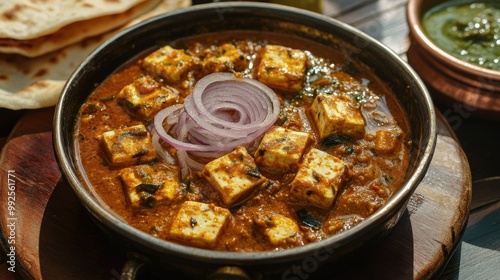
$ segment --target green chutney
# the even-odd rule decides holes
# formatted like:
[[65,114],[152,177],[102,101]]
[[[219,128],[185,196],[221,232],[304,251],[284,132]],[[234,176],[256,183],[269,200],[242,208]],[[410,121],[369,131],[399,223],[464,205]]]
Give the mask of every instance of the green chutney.
[[431,9],[423,15],[422,23],[424,30],[432,41],[438,46],[446,52],[466,62],[490,69],[500,71],[500,1],[496,0],[463,1],[455,0],[442,3]]

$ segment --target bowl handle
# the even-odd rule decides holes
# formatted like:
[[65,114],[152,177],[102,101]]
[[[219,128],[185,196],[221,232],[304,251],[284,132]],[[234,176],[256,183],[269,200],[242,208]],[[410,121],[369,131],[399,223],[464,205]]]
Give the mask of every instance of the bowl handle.
[[[257,277],[252,277],[243,269],[239,267],[233,266],[223,266],[215,270],[208,278],[208,280],[260,280],[261,278],[259,274]],[[125,263],[121,273],[120,280],[135,280],[140,270],[143,266],[149,262],[148,258],[140,254],[133,252],[127,254],[127,259]]]
[[121,273],[120,280],[135,280],[137,275],[140,270],[149,260],[148,258],[140,254],[136,253],[128,253],[127,255],[127,259],[125,263]]
[[248,273],[243,269],[239,267],[233,266],[223,266],[214,271],[209,277],[208,280],[255,280],[260,278],[261,277],[254,278],[250,277]]

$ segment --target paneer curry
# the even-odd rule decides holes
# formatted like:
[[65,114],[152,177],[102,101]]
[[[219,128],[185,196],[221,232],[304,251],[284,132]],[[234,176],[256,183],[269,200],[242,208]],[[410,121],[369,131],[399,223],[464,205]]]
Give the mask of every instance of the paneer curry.
[[347,57],[338,50],[292,36],[242,31],[195,36],[163,45],[127,63],[99,85],[80,109],[75,138],[79,164],[86,184],[102,202],[131,225],[158,238],[190,246],[225,251],[258,251],[281,250],[319,241],[354,227],[376,211],[401,187],[408,164],[411,143],[407,117],[387,85],[365,66]]

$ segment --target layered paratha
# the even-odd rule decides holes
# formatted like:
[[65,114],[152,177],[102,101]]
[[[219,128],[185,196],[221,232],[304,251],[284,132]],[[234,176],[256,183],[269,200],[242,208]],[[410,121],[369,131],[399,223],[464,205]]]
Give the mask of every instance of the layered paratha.
[[2,0],[0,3],[0,38],[7,38],[23,40],[37,38],[45,35],[50,34],[71,23],[91,19],[102,16],[121,13],[146,0]]
[[80,21],[76,21],[65,26],[52,33],[39,37],[27,39],[0,38],[0,53],[12,53],[19,54],[30,57],[34,57],[42,55],[72,44],[86,38],[103,33],[118,27],[156,7],[162,0],[147,0],[120,13],[101,16],[94,18]]
[[120,30],[134,24],[156,15],[175,9],[191,5],[191,0],[163,0],[148,12],[119,28],[99,35],[84,39],[78,42],[61,49],[39,56],[31,58],[25,56],[14,54],[0,54],[0,108],[6,108],[14,110],[25,109],[33,109],[54,106],[67,79],[80,63],[100,44]]

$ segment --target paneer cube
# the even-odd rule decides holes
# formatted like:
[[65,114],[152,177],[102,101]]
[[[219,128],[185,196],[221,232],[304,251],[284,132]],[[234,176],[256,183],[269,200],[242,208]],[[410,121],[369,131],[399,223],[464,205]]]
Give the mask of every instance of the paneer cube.
[[208,49],[202,53],[203,58],[202,63],[205,72],[211,73],[216,72],[243,71],[247,67],[249,62],[246,58],[243,52],[242,52],[231,44],[227,43],[220,46],[215,49]]
[[262,48],[260,55],[260,61],[257,67],[256,79],[271,87],[278,88],[286,90],[297,91],[302,89],[307,65],[307,56],[303,51],[275,45],[267,45]]
[[344,179],[346,167],[344,162],[340,159],[323,151],[312,148],[305,156],[294,179],[290,184],[290,194],[302,202],[310,203],[320,208],[326,209],[330,208],[335,198]]
[[140,163],[145,163],[154,160],[157,156],[156,151],[152,143],[150,135],[145,126],[141,124],[134,126],[116,129],[102,133],[102,140],[104,149],[111,163],[115,165],[128,165]]
[[231,215],[229,210],[215,205],[192,201],[186,201],[181,206],[171,226],[169,233],[172,238],[178,241],[194,246],[206,248],[214,247],[217,243],[218,239],[229,221]]
[[149,73],[160,77],[171,83],[179,83],[184,79],[189,71],[196,69],[199,65],[199,60],[198,58],[187,53],[183,50],[175,49],[167,45],[152,53],[143,59],[143,66]]
[[171,202],[180,197],[180,188],[181,184],[176,171],[172,170],[161,164],[157,164],[152,166],[148,165],[140,165],[123,169],[119,172],[119,176],[123,184],[126,195],[131,206],[135,208],[142,208],[140,207],[152,208],[159,203],[166,202]]
[[337,136],[344,135],[357,139],[362,138],[365,132],[365,123],[359,108],[355,105],[353,100],[350,97],[342,95],[318,95],[314,100],[310,108],[312,118],[319,132],[320,138],[323,139],[329,136],[333,135]]
[[312,140],[310,133],[296,131],[277,126],[273,126],[264,136],[254,156],[257,166],[271,170],[280,171],[295,171],[298,169],[299,163],[305,151],[308,147]]
[[401,144],[401,138],[400,140],[401,131],[396,129],[386,129],[384,130],[378,130],[375,135],[375,149],[376,153],[381,154],[386,154],[393,153]]
[[265,236],[267,237],[271,244],[276,245],[290,244],[297,243],[300,239],[300,231],[298,226],[296,222],[292,219],[283,215],[275,213],[256,213],[254,216],[254,221],[257,226],[261,227]]
[[252,157],[245,148],[240,146],[236,148],[233,152],[227,154],[219,158],[213,160],[206,164],[201,174],[207,181],[213,185],[220,194],[224,204],[230,206],[239,201],[254,190],[258,186],[267,179],[261,175]]
[[162,109],[177,103],[179,99],[179,95],[177,90],[171,87],[163,86],[147,74],[135,80],[130,84],[124,87],[120,92],[117,97],[118,102],[125,107],[127,112],[138,119],[143,120],[151,120],[157,112]]
[[370,90],[362,84],[352,76],[342,71],[335,71],[326,76],[324,76],[313,83],[313,84],[318,85],[326,86],[331,88],[335,92],[343,94],[348,94],[354,92],[366,92]]

